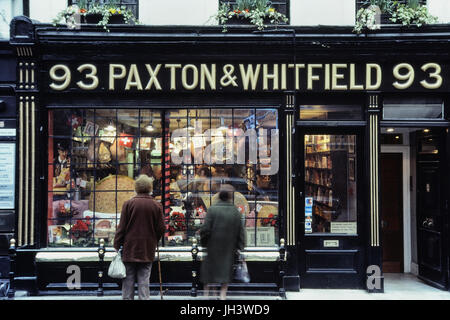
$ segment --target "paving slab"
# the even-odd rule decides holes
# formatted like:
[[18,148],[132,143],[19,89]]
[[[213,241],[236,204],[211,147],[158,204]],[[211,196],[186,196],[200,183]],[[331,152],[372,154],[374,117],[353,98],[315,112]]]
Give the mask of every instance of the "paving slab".
[[[450,292],[435,288],[418,279],[415,275],[409,274],[385,274],[385,280],[384,293],[369,293],[365,290],[335,289],[302,289],[298,292],[286,292],[286,300],[450,300]],[[38,296],[27,296],[26,292],[17,291],[14,300],[121,300],[121,295],[106,295],[102,297],[97,297],[95,293],[82,295],[64,295]],[[226,300],[285,300],[277,295],[258,294],[240,295],[234,295],[230,293]],[[204,297],[201,292],[197,297],[192,297],[188,295],[165,295],[162,300],[218,300],[218,297]],[[161,300],[158,292],[152,291],[151,300]]]

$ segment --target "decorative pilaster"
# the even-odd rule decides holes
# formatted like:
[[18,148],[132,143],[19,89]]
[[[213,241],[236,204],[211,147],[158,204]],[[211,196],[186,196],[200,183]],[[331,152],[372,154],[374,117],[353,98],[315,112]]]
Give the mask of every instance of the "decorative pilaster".
[[22,94],[19,97],[19,102],[18,132],[19,130],[18,147],[19,165],[17,169],[19,174],[18,187],[18,216],[17,239],[19,247],[27,245],[31,245],[35,243],[35,223],[36,165],[36,100],[34,95]]
[[371,95],[369,98],[369,108],[368,112],[369,120],[369,158],[370,173],[369,177],[370,181],[370,220],[371,230],[370,234],[371,244],[372,247],[377,247],[380,245],[379,234],[379,169],[378,163],[379,155],[379,146],[378,142],[379,132],[379,117],[380,111],[378,107],[378,95]]
[[368,155],[369,159],[368,163],[369,175],[369,196],[370,230],[368,260],[366,273],[368,278],[366,283],[368,292],[384,292],[384,279],[382,275],[382,250],[380,242],[380,214],[379,203],[380,199],[379,194],[379,135],[380,129],[379,120],[380,122],[381,109],[379,105],[379,94],[370,94],[369,97],[367,112],[368,116]]
[[295,123],[294,114],[294,96],[289,94],[286,98],[286,135],[285,133],[286,141],[286,193],[286,219],[285,217],[286,225],[286,246],[295,246],[296,242],[295,231],[296,231],[295,210],[295,187],[293,181],[293,132]]
[[285,291],[298,291],[300,287],[300,280],[298,266],[297,228],[296,211],[296,198],[295,183],[294,179],[295,175],[295,154],[294,149],[295,141],[294,137],[295,133],[295,123],[296,119],[295,104],[295,94],[288,94],[286,97],[286,102],[284,116],[285,121],[284,144],[279,144],[285,146],[279,151],[284,153],[279,156],[284,157],[286,165],[284,170],[285,178],[285,196],[283,196],[286,200],[283,213],[284,213],[285,228],[284,239],[281,246],[281,238],[280,241],[280,250],[282,246],[283,255],[282,268],[282,274],[280,273],[282,284],[279,286]]
[[34,35],[34,27],[32,21],[27,17],[23,16],[14,18],[11,23],[10,44],[15,47],[17,58],[16,83],[17,119],[18,137],[17,141],[18,157],[18,165],[17,169],[18,177],[17,211],[17,246],[20,247],[32,245],[36,244],[35,232],[36,194],[37,190],[36,185],[36,154],[37,110],[38,81],[37,72],[37,63],[34,51],[35,40]]

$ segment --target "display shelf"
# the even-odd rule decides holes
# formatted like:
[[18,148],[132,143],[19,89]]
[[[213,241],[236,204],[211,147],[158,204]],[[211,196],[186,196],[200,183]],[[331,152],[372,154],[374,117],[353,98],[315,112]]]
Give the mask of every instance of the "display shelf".
[[309,141],[305,141],[305,195],[313,198],[313,216],[323,222],[316,221],[318,224],[314,223],[313,228],[319,228],[323,227],[327,229],[328,227],[321,226],[322,222],[328,223],[332,221],[335,213],[341,209],[337,204],[341,202],[346,203],[347,194],[346,193],[348,150],[335,143],[334,139],[325,139],[321,136],[318,138],[314,137]]
[[312,169],[319,170],[324,170],[331,171],[334,169],[330,168],[326,168],[314,167],[305,167],[306,170]]
[[316,187],[321,187],[331,190],[334,188],[332,186],[328,186],[320,184],[314,183],[309,181],[305,181],[305,183]]
[[[306,152],[306,154],[307,156],[311,155],[324,154],[330,154],[331,152],[331,150],[321,150],[323,151],[316,151]],[[336,151],[334,150],[332,150],[332,151]]]
[[333,208],[333,206],[330,206],[330,205],[320,201],[314,201],[314,204],[324,207],[331,208]]
[[[81,171],[94,171],[94,170],[98,171],[107,170],[116,169],[115,166],[99,167],[81,167],[76,165],[78,164],[75,163],[70,165],[73,166],[74,169]],[[98,163],[104,165],[108,165],[110,164],[102,163]]]
[[331,214],[319,213],[315,213],[315,215],[319,216],[327,221],[331,221]]

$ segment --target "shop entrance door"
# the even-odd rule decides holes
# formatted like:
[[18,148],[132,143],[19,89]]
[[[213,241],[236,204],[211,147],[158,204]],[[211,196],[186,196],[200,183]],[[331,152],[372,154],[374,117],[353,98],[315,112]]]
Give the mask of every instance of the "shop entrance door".
[[403,170],[402,165],[403,157],[402,153],[380,153],[380,175],[381,213],[381,230],[383,254],[383,273],[399,273],[403,272],[403,205],[403,187],[407,188],[407,185],[403,186]]
[[446,244],[444,235],[446,231],[444,226],[447,224],[448,206],[448,200],[445,191],[447,172],[445,160],[444,133],[440,128],[433,130],[425,130],[417,132],[417,237],[418,259],[419,277],[430,284],[443,289],[447,288],[447,278],[446,274],[447,266]]
[[304,159],[297,164],[297,187],[300,191],[298,203],[301,224],[299,232],[299,248],[300,282],[302,288],[364,288],[364,272],[363,267],[364,257],[362,236],[363,232],[361,215],[364,196],[362,174],[364,163],[362,159],[363,147],[362,132],[354,129],[344,129],[339,131],[322,129],[301,129],[298,141],[300,153],[297,159]]

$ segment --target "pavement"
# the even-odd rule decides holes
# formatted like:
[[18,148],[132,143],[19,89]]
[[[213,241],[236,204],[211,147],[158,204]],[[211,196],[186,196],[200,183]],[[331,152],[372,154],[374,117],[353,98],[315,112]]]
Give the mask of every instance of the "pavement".
[[[331,289],[302,289],[298,292],[287,292],[286,295],[287,300],[450,300],[450,292],[438,289],[431,286],[418,279],[415,275],[409,274],[385,274],[384,293],[369,293],[365,290]],[[63,295],[41,296],[27,296],[25,292],[17,291],[14,300],[121,300],[121,295],[106,295],[102,297],[97,297],[94,293],[87,295]],[[231,292],[228,296],[226,300],[284,300],[280,297],[275,295],[260,294],[248,295],[237,295]],[[200,292],[199,296],[195,297],[179,295],[164,295],[163,300],[216,300],[218,298],[206,297]],[[153,290],[151,299],[160,300],[159,292]]]

